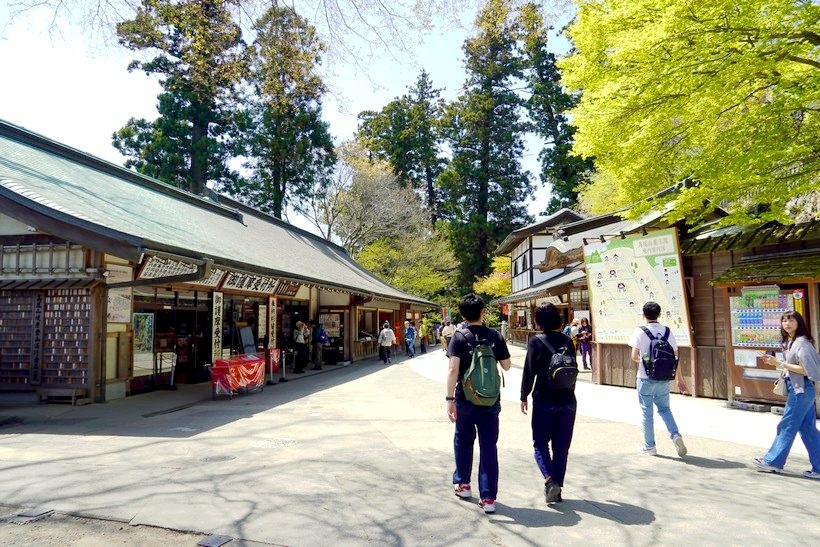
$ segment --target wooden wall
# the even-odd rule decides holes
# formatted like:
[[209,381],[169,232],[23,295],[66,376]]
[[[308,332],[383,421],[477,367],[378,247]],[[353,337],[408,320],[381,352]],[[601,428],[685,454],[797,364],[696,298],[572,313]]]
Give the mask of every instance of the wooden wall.
[[[680,348],[680,367],[689,392],[701,397],[724,399],[729,399],[728,366],[726,360],[726,346],[729,327],[725,291],[711,286],[709,282],[739,260],[742,254],[738,253],[723,252],[714,254],[703,254],[684,257],[684,269],[686,277],[691,277],[693,293],[689,295],[689,309],[694,335],[695,348]],[[595,344],[596,366],[595,381],[602,384],[630,387],[635,387],[637,366],[630,358],[631,348],[625,345]],[[674,381],[670,386],[673,391],[678,391]]]

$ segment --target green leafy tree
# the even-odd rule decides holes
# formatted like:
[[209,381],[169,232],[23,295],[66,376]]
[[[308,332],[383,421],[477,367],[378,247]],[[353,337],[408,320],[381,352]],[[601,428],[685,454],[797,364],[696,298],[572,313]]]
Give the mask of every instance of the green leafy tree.
[[473,285],[473,291],[494,298],[505,296],[509,295],[512,291],[511,263],[509,255],[501,255],[494,258],[492,262],[492,272],[488,275],[477,279]]
[[694,223],[720,205],[732,212],[723,222],[749,222],[748,206],[760,203],[769,205],[768,211],[755,220],[783,219],[788,200],[818,188],[820,167],[820,109],[820,62],[817,55],[820,44],[820,4],[807,0],[784,2],[769,0],[638,0],[627,2],[605,0],[580,3],[576,21],[568,29],[577,50],[560,63],[566,86],[584,93],[572,116],[578,129],[574,150],[581,155],[595,157],[597,172],[592,185],[614,185],[614,189],[598,192],[609,209],[638,201],[686,178],[694,182],[679,192],[632,209],[636,215],[672,199],[676,203],[671,219],[684,218]]
[[330,171],[336,159],[328,124],[321,120],[321,99],[326,89],[317,71],[324,47],[317,37],[314,28],[291,8],[274,4],[256,23],[256,39],[251,50],[249,79],[254,93],[249,99],[250,107],[245,113],[242,138],[245,166],[252,173],[245,179],[225,189],[259,209],[281,218],[288,205],[307,215],[312,196],[326,190]]
[[572,151],[575,129],[568,121],[567,112],[577,104],[577,95],[568,94],[560,82],[560,77],[555,54],[548,51],[548,34],[551,29],[546,25],[539,4],[531,3],[522,7],[519,16],[522,33],[521,48],[525,70],[524,74],[527,90],[530,94],[526,105],[534,132],[545,141],[545,145],[539,153],[541,164],[540,178],[542,183],[551,187],[551,198],[545,213],[552,213],[563,207],[574,207],[578,200],[579,189],[588,181],[593,168],[593,160],[574,155]]
[[426,234],[416,234],[408,232],[397,232],[391,236],[374,241],[364,247],[357,256],[357,261],[370,271],[393,286],[434,301],[440,300],[452,283],[450,279],[456,264],[448,243],[443,237]]
[[477,19],[477,35],[464,43],[465,65],[468,74],[464,93],[447,108],[443,124],[446,139],[452,152],[452,160],[438,180],[445,197],[443,207],[450,219],[446,230],[459,265],[457,284],[461,289],[471,287],[476,276],[485,276],[490,272],[492,251],[509,232],[530,221],[525,202],[532,189],[527,173],[521,166],[525,125],[520,116],[522,100],[513,87],[521,76],[521,63],[515,51],[519,30],[508,3],[500,0],[489,0]]
[[440,195],[434,182],[443,169],[444,161],[440,156],[441,142],[439,126],[443,105],[439,90],[434,88],[427,71],[422,71],[415,84],[408,89],[409,93],[392,101],[379,112],[365,111],[359,115],[358,137],[376,157],[389,162],[400,184],[423,190],[431,223],[433,227],[440,215]]
[[[211,164],[220,159],[212,153],[223,148],[222,138],[230,125],[230,114],[234,87],[241,79],[244,67],[240,28],[231,19],[228,0],[143,0],[134,18],[116,25],[120,44],[134,51],[141,51],[152,57],[144,61],[132,61],[128,70],[137,69],[160,76],[160,83],[168,97],[160,97],[160,108],[167,107],[166,113],[172,116],[167,123],[148,124],[141,120],[131,120],[122,134],[115,135],[115,145],[122,151],[133,145],[143,145],[133,150],[132,162],[148,161],[164,154],[175,157],[184,152],[188,165],[185,189],[197,194],[202,193],[210,174],[215,171]],[[167,124],[174,130],[167,137],[163,130]],[[187,125],[188,133],[179,134]],[[177,172],[176,183],[182,184]]]

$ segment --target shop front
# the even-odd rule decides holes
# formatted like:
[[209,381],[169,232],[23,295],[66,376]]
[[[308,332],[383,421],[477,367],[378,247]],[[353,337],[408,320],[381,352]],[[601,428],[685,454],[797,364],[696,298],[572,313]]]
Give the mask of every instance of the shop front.
[[342,247],[222,195],[208,200],[101,160],[0,120],[0,160],[0,185],[0,394],[18,392],[46,398],[58,393],[73,401],[84,397],[100,402],[159,387],[208,380],[210,365],[226,358],[262,352],[267,360],[277,359],[276,350],[288,348],[296,321],[322,321],[331,336],[326,358],[335,362],[351,359],[358,317],[355,309],[377,299],[400,303],[398,316],[391,305],[376,305],[376,320],[401,317],[405,306],[431,303],[388,285],[359,266]]
[[802,315],[813,338],[818,340],[818,295],[820,291],[820,250],[815,250],[781,253],[774,255],[752,255],[745,257],[714,280],[714,285],[724,290],[728,332],[726,348],[730,395],[731,400],[784,404],[786,398],[772,392],[773,383],[781,373],[763,362],[761,355],[766,353],[783,358],[780,319],[786,311],[797,311]]
[[353,359],[357,360],[378,357],[378,336],[384,324],[388,323],[395,333],[398,341],[403,335],[403,318],[401,314],[401,307],[400,303],[376,299],[373,299],[356,307],[357,336],[353,344]]
[[13,222],[0,213],[0,390],[25,399],[25,394],[30,394],[33,400],[75,400],[88,396],[95,377],[91,365],[99,351],[94,342],[99,325],[95,320],[100,308],[98,299],[102,278],[98,269],[93,267],[92,258],[85,248],[59,239],[39,236],[26,238],[23,243],[1,232],[14,229]]
[[588,301],[581,300],[585,294],[585,289],[576,283],[583,283],[585,276],[582,265],[576,262],[569,266],[553,270],[553,276],[546,281],[527,290],[491,301],[491,305],[509,305],[509,317],[508,337],[510,342],[520,345],[526,346],[530,338],[542,332],[535,323],[534,318],[536,307],[544,303],[550,303],[556,306],[565,322],[571,321],[576,307],[582,309],[588,305]]

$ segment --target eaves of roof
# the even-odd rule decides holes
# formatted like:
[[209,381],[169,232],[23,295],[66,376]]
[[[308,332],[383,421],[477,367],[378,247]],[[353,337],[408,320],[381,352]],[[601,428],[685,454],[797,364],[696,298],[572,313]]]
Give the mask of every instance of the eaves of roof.
[[701,231],[691,235],[681,242],[681,252],[685,255],[690,255],[773,246],[793,242],[815,242],[820,241],[820,222],[814,220],[805,223],[786,225],[782,225],[774,222],[754,227],[732,225]]
[[773,255],[764,255],[746,256],[710,282],[713,286],[726,286],[751,284],[761,284],[791,282],[815,282],[820,279],[820,249],[780,253]]
[[539,221],[511,232],[494,251],[494,255],[503,255],[508,253],[514,249],[521,241],[532,235],[545,231],[547,228],[560,226],[580,220],[584,218],[582,214],[567,208],[563,208],[558,211]]
[[536,285],[509,295],[495,299],[490,302],[491,305],[496,305],[526,301],[548,296],[551,290],[571,283],[586,276],[583,264],[579,264],[569,268],[556,270],[557,274],[549,279]]
[[275,218],[245,207],[228,207],[188,193],[70,148],[0,120],[0,201],[4,213],[35,228],[99,250],[137,261],[145,253],[155,250],[197,259],[212,259],[216,264],[231,268],[382,299],[435,306],[432,302],[397,289],[380,280],[357,263],[339,246]]

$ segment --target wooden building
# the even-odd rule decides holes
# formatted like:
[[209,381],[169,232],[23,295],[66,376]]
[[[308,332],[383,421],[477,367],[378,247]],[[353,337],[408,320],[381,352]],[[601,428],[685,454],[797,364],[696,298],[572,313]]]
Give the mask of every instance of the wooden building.
[[275,355],[289,347],[296,321],[322,322],[332,341],[325,349],[325,361],[338,362],[376,356],[376,347],[370,338],[385,320],[396,326],[434,306],[430,302],[389,286],[362,268],[341,247],[233,200],[196,196],[0,121],[0,393],[46,397],[88,397],[102,402],[169,382],[172,364],[178,382],[195,382],[208,378],[207,366],[219,358],[261,349]]

